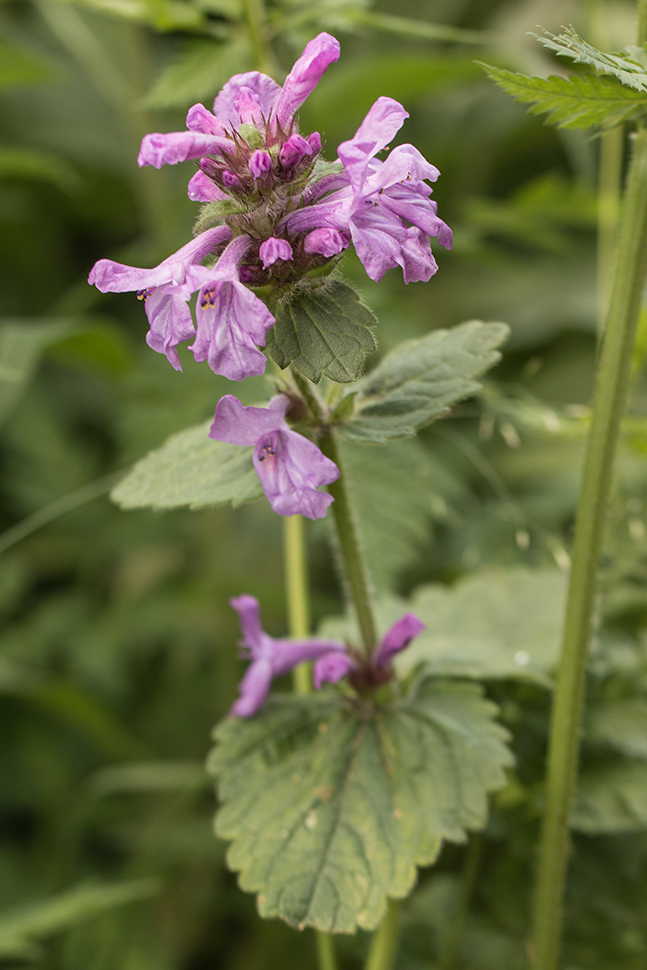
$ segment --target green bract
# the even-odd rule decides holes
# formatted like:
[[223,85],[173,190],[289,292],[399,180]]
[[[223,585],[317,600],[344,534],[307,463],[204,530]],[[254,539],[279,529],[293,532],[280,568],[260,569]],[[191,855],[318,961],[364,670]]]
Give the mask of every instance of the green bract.
[[318,383],[323,375],[336,382],[347,383],[356,380],[362,370],[366,356],[377,349],[373,329],[377,321],[373,313],[350,287],[338,281],[327,281],[319,286],[296,294],[287,302],[280,305],[275,311],[276,321],[273,329],[269,331],[266,350],[281,369],[291,364],[309,380]]

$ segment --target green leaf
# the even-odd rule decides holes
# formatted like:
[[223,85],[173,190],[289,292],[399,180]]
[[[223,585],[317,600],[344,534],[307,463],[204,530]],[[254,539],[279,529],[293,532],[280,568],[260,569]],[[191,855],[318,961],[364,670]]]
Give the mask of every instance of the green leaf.
[[315,697],[274,696],[258,715],[250,720],[228,719],[216,730],[217,745],[207,767],[218,779],[222,807],[216,819],[216,834],[233,841],[227,856],[229,867],[239,872],[241,889],[257,893],[261,917],[280,917],[294,927],[312,926],[325,931],[353,933],[357,927],[375,929],[384,914],[387,897],[402,898],[410,892],[416,877],[416,867],[434,862],[444,840],[464,842],[466,830],[483,828],[487,813],[487,793],[504,784],[503,768],[513,760],[504,742],[508,733],[492,719],[497,708],[483,697],[479,685],[425,680],[412,697],[390,709],[376,709],[363,702],[352,702],[331,691]]
[[518,101],[525,103],[533,103],[533,107],[529,109],[531,114],[548,114],[546,122],[564,128],[586,128],[594,126],[607,130],[624,122],[642,117],[647,106],[647,95],[628,89],[614,79],[598,77],[593,75],[573,75],[567,79],[556,76],[546,78],[530,77],[487,65],[481,64],[489,77],[500,87]]
[[587,715],[585,736],[588,743],[608,746],[627,756],[647,760],[647,699],[643,696],[634,696],[603,701],[593,705]]
[[471,321],[450,330],[437,330],[420,339],[405,341],[388,354],[378,366],[357,385],[355,415],[352,420],[340,427],[341,434],[350,439],[382,443],[390,439],[415,434],[418,429],[445,412],[450,405],[478,390],[481,386],[474,379],[499,360],[500,356],[496,349],[509,333],[506,324]]
[[136,464],[130,472],[111,492],[111,499],[125,509],[149,507],[157,509],[170,509],[185,506],[195,509],[227,502],[237,505],[262,495],[262,488],[252,464],[253,449],[214,441],[208,437],[211,420],[171,436],[162,447],[151,452]]
[[347,486],[351,492],[372,580],[379,589],[388,589],[399,572],[419,554],[431,527],[433,503],[445,509],[453,494],[460,494],[462,485],[419,440],[411,438],[389,442],[386,447],[340,441],[340,449]]
[[[386,596],[377,602],[378,625],[381,635],[407,611],[414,612],[427,626],[396,659],[396,671],[403,676],[408,675],[420,664],[433,675],[485,679],[523,679],[550,686],[549,672],[554,668],[559,655],[560,637],[567,585],[567,575],[556,570],[534,570],[518,567],[468,577],[451,587],[435,584],[420,586],[409,600]],[[328,618],[320,625],[317,635],[359,643],[359,637],[353,622],[347,618]]]
[[24,387],[33,375],[43,350],[49,345],[69,336],[77,330],[76,321],[70,319],[50,320],[26,320],[5,320],[0,322],[0,425],[5,421]]
[[542,35],[534,35],[539,41],[559,55],[568,57],[577,63],[585,63],[593,67],[597,72],[615,76],[622,84],[647,93],[647,58],[644,50],[636,47],[627,48],[632,57],[603,52],[590,45],[580,37],[573,28],[569,26],[561,35],[554,35],[547,31]]
[[317,384],[323,375],[338,383],[348,383],[356,380],[362,370],[366,355],[377,349],[373,329],[377,321],[373,313],[350,287],[336,280],[328,280],[316,287],[297,293],[290,301],[279,305],[275,314],[276,322],[268,334],[266,350],[282,370],[291,364],[309,380]]
[[62,930],[116,906],[148,898],[160,890],[156,879],[141,879],[109,885],[86,884],[30,906],[23,906],[0,914],[0,958],[31,958],[39,955],[34,943],[34,939]]
[[635,831],[647,828],[647,764],[639,762],[626,762],[622,764],[592,770],[583,773],[579,780],[571,821],[572,828],[591,834],[608,834]]
[[249,44],[246,39],[237,39],[223,44],[204,39],[191,39],[186,41],[179,57],[165,69],[143,101],[143,108],[156,109],[187,106],[214,96],[231,75],[246,71],[252,66]]

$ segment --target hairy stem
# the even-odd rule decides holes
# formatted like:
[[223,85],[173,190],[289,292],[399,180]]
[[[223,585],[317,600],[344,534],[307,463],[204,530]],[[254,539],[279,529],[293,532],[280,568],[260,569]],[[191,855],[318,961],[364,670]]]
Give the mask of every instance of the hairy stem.
[[377,642],[377,632],[371,596],[367,566],[361,544],[356,518],[347,489],[344,472],[336,442],[332,434],[321,443],[322,451],[340,468],[340,477],[328,487],[334,501],[332,508],[348,588],[356,613],[365,652],[367,656],[371,654]]
[[[647,130],[640,128],[635,137],[618,234],[614,277],[600,357],[572,553],[572,566],[560,665],[553,707],[547,771],[546,804],[539,858],[534,906],[531,961],[536,970],[558,970],[569,840],[568,823],[576,781],[581,717],[584,702],[586,666],[596,588],[596,578],[613,467],[626,395],[643,283],[647,266]],[[643,29],[646,25],[647,0],[640,0],[640,15]]]
[[399,913],[400,905],[399,901],[389,899],[386,915],[374,935],[366,964],[364,970],[391,970],[396,956],[399,930]]

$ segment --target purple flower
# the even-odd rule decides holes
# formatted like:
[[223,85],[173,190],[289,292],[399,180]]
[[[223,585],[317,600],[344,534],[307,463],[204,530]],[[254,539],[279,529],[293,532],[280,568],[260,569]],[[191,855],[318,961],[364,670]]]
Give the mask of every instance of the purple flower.
[[254,71],[236,75],[227,82],[214,101],[213,114],[200,104],[189,109],[186,121],[188,132],[150,133],[143,138],[137,164],[159,167],[209,155],[222,156],[233,159],[237,153],[237,146],[231,131],[239,131],[241,124],[250,124],[274,138],[294,124],[293,115],[318,83],[328,66],[339,58],[340,49],[339,42],[328,33],[321,33],[309,43],[289,74],[282,88],[268,76]]
[[114,292],[137,291],[140,298],[144,299],[146,311],[150,326],[147,342],[152,349],[165,354],[175,370],[182,370],[176,345],[193,338],[195,331],[187,301],[200,284],[196,282],[193,273],[202,267],[196,266],[204,257],[231,237],[231,231],[225,226],[209,230],[202,234],[152,269],[137,268],[106,259],[99,260],[92,269],[87,280],[102,292]]
[[408,613],[389,628],[373,653],[368,663],[362,664],[360,656],[344,647],[345,652],[341,653],[337,650],[323,655],[313,666],[313,679],[315,687],[319,689],[324,682],[335,683],[354,671],[361,675],[360,679],[363,684],[375,687],[389,679],[391,675],[391,662],[394,655],[407,647],[411,640],[425,628],[425,624],[413,613]]
[[257,712],[267,698],[273,678],[286,673],[299,664],[325,655],[329,657],[345,650],[344,645],[331,641],[317,639],[297,640],[272,638],[261,628],[259,602],[249,594],[230,599],[230,605],[238,612],[243,635],[242,645],[252,662],[239,686],[240,697],[232,706],[230,713],[242,717],[250,717]]
[[331,257],[337,255],[350,245],[350,240],[348,232],[343,235],[335,228],[318,228],[309,233],[305,238],[304,243],[304,250],[309,253],[319,253],[327,257]]
[[293,259],[293,250],[289,243],[285,240],[274,237],[271,237],[262,243],[259,249],[259,255],[263,263],[263,267],[266,268],[274,263],[279,259],[284,261]]
[[310,440],[290,429],[284,417],[290,401],[284,394],[270,400],[267,408],[246,407],[233,395],[225,395],[218,403],[209,435],[213,439],[240,445],[254,446],[253,462],[266,495],[274,511],[281,515],[301,514],[312,519],[324,517],[333,498],[328,493],[318,491],[319,486],[332,483],[339,477],[339,468]]
[[437,236],[441,245],[451,248],[451,230],[437,217],[437,204],[429,198],[432,191],[426,180],[435,181],[440,173],[411,144],[396,147],[383,162],[374,157],[385,148],[409,115],[402,106],[391,98],[381,97],[375,102],[353,138],[341,144],[338,150],[348,184],[337,188],[333,179],[328,187],[331,191],[313,205],[304,207],[287,216],[283,223],[292,233],[325,227],[341,231],[349,229],[358,255],[370,277],[379,282],[388,269],[401,266],[406,282],[428,280],[438,269],[430,248],[430,237]]
[[[294,132],[287,140],[281,148],[279,157],[281,165],[287,168],[295,166],[302,160],[305,155],[312,155],[313,149],[309,140]],[[320,150],[321,143],[319,138],[319,148],[314,151]]]
[[239,265],[252,243],[248,236],[238,236],[228,244],[213,269],[198,267],[191,271],[191,277],[200,289],[196,306],[197,337],[189,348],[197,362],[207,361],[213,371],[231,380],[242,381],[248,376],[263,375],[266,364],[265,355],[258,349],[258,345],[264,345],[267,331],[274,324],[274,318],[264,303],[239,280]]

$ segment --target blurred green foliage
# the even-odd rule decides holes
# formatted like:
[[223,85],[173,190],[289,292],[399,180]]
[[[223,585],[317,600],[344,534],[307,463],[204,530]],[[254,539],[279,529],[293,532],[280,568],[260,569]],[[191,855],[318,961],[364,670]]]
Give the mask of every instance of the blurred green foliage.
[[[239,629],[227,597],[245,592],[259,596],[270,633],[286,633],[281,524],[263,499],[232,509],[122,512],[105,497],[117,474],[186,426],[207,420],[229,384],[186,356],[183,375],[145,347],[143,307],[129,295],[100,296],[84,279],[100,256],[151,266],[189,238],[196,207],[186,198],[187,169],[137,170],[138,139],[147,131],[181,129],[184,110],[196,99],[210,100],[229,74],[259,65],[258,37],[246,27],[244,4],[226,0],[5,0],[0,9],[0,416],[1,421],[0,688],[0,964],[59,970],[262,970],[315,964],[312,937],[257,918],[253,900],[238,890],[212,831],[213,797],[203,766],[212,726],[231,705],[242,670],[235,647]],[[450,617],[472,602],[461,591],[521,568],[565,570],[595,358],[595,206],[598,141],[588,133],[549,129],[498,90],[472,62],[477,59],[529,74],[564,74],[566,66],[525,35],[538,23],[556,32],[566,15],[583,34],[594,3],[570,4],[568,15],[545,0],[403,0],[372,5],[362,0],[278,0],[268,7],[267,33],[279,75],[318,29],[339,33],[344,54],[300,112],[304,129],[324,132],[330,158],[380,94],[397,97],[412,114],[403,132],[443,172],[434,193],[457,242],[430,284],[405,286],[394,272],[376,286],[351,255],[343,270],[378,317],[380,350],[472,318],[506,322],[512,329],[503,360],[482,391],[414,441],[347,448],[377,587],[406,598],[425,583]],[[593,653],[581,791],[567,917],[567,966],[575,970],[643,970],[647,956],[647,784],[645,730],[647,595],[647,389],[643,332],[609,520],[598,633]],[[482,674],[513,736],[518,763],[495,801],[488,829],[465,847],[447,847],[405,907],[397,970],[512,970],[523,965],[529,888],[540,807],[548,696],[547,679],[491,675]],[[309,552],[314,619],[342,612],[342,602],[325,520],[309,530]],[[631,5],[607,3],[614,50],[632,42]],[[363,934],[338,940],[343,969],[356,967],[368,941]],[[542,582],[537,612],[556,616],[555,584]],[[264,388],[259,378],[234,391],[253,404]]]

